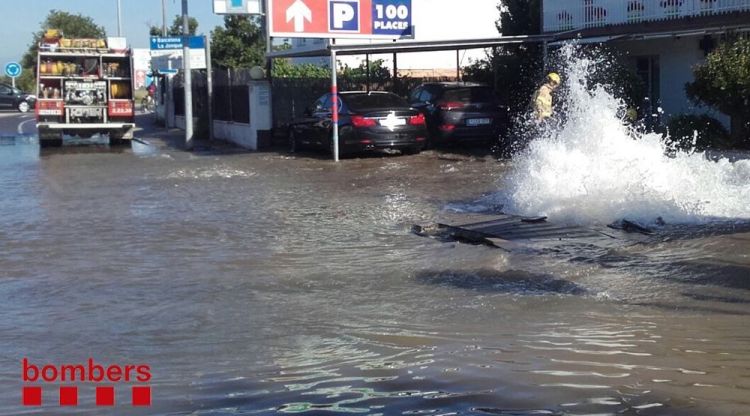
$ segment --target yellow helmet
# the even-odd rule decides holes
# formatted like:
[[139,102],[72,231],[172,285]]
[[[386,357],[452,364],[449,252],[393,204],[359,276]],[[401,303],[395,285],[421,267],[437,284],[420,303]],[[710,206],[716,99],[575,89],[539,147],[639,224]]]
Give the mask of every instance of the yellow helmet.
[[552,72],[547,75],[547,79],[552,82],[556,84],[560,84],[561,83],[561,79],[559,75],[557,73],[553,72]]

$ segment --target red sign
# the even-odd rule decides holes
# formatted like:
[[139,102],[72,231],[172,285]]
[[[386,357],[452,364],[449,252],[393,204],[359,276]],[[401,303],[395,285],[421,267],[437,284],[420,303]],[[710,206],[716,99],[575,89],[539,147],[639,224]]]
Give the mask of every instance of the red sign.
[[271,0],[269,4],[270,26],[270,37],[337,38],[393,38],[408,37],[412,35],[411,12],[411,0]]
[[108,112],[109,116],[113,117],[118,116],[133,116],[133,105],[132,101],[128,100],[110,100],[108,104]]
[[[22,375],[21,404],[25,407],[33,406],[38,407],[44,406],[52,408],[56,403],[60,406],[79,406],[79,386],[88,392],[95,391],[95,405],[111,407],[118,405],[143,406],[152,406],[151,386],[147,384],[152,378],[150,365],[141,364],[121,365],[114,364],[107,366],[97,363],[91,357],[84,363],[54,364],[33,364],[26,357],[22,361]],[[128,399],[128,389],[130,394]]]

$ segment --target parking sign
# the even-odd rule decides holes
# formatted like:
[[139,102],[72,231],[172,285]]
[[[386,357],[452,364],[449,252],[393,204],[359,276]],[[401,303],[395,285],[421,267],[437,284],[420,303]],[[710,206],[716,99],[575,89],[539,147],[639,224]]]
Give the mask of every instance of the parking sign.
[[334,32],[344,32],[359,33],[359,10],[360,5],[359,0],[329,0],[329,31]]
[[270,37],[337,38],[385,38],[389,39],[413,36],[411,0],[269,0],[268,7]]

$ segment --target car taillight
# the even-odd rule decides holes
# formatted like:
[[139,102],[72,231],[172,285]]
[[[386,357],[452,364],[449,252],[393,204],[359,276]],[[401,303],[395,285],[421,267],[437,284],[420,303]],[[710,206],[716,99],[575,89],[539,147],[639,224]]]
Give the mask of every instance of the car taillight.
[[467,105],[465,103],[457,101],[447,101],[443,102],[439,102],[438,107],[442,110],[449,110],[463,108]]
[[377,124],[375,119],[369,118],[364,117],[359,115],[355,115],[351,117],[351,121],[354,127],[373,127]]
[[424,115],[420,113],[420,114],[411,117],[410,116],[408,121],[410,125],[425,125],[426,123]]
[[46,115],[59,116],[63,115],[64,103],[62,100],[37,100],[36,105],[36,111],[37,115]]
[[109,116],[133,116],[133,103],[129,100],[110,100],[108,104],[108,112]]
[[439,128],[441,131],[448,132],[455,130],[456,126],[451,124],[442,124],[444,125],[440,125]]

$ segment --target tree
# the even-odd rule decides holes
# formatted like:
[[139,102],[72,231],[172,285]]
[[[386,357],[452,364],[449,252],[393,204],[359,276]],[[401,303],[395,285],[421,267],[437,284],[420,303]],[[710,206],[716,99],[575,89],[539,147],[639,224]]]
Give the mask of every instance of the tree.
[[[542,64],[542,54],[541,47],[537,44],[520,44],[493,48],[486,58],[474,62],[464,69],[464,79],[474,81],[484,82],[494,86],[496,92],[504,103],[508,105],[512,114],[517,115],[522,114],[527,110],[530,99],[541,78]],[[541,24],[540,17],[540,0],[504,0],[498,6],[499,18],[496,24],[498,31],[504,36],[521,35],[531,35],[540,33]]]
[[514,35],[523,35],[536,34],[540,33],[541,25],[540,10],[540,0],[504,0],[498,7],[500,13],[500,17],[496,24],[498,31],[502,34],[507,36]]
[[[381,59],[370,60],[369,67],[369,80],[370,84],[374,84],[374,89],[382,89],[391,79],[391,70],[383,65],[385,60]],[[358,84],[363,85],[367,83],[368,79],[368,70],[366,61],[362,61],[358,67],[352,68],[345,64],[340,66],[338,73],[342,78],[347,80],[356,85]]]
[[297,65],[291,64],[289,60],[285,58],[277,58],[279,59],[274,59],[272,67],[272,76],[275,78],[309,78],[326,79],[331,77],[330,68],[311,64],[305,64]]
[[68,38],[102,38],[106,36],[106,32],[103,26],[97,25],[91,17],[75,14],[52,9],[41,24],[41,29],[33,34],[33,38],[28,50],[24,55],[21,63],[25,70],[32,71],[32,68],[36,66],[36,57],[38,49],[38,45],[47,29],[58,29]]
[[265,61],[265,39],[260,27],[258,17],[246,15],[229,15],[224,17],[224,27],[217,26],[212,32],[211,51],[213,65],[224,68],[248,68],[259,65],[264,67]]
[[[175,15],[172,25],[167,29],[167,36],[179,36],[183,35],[183,19],[181,15]],[[199,24],[197,20],[193,17],[189,17],[188,26],[190,35],[195,35],[197,31]],[[161,27],[152,25],[149,30],[150,36],[161,36],[163,35]]]
[[718,109],[731,117],[731,139],[734,145],[741,145],[750,146],[750,39],[739,38],[733,41],[724,42],[706,57],[706,62],[694,68],[695,81],[685,86],[688,97],[696,103],[702,102]]

